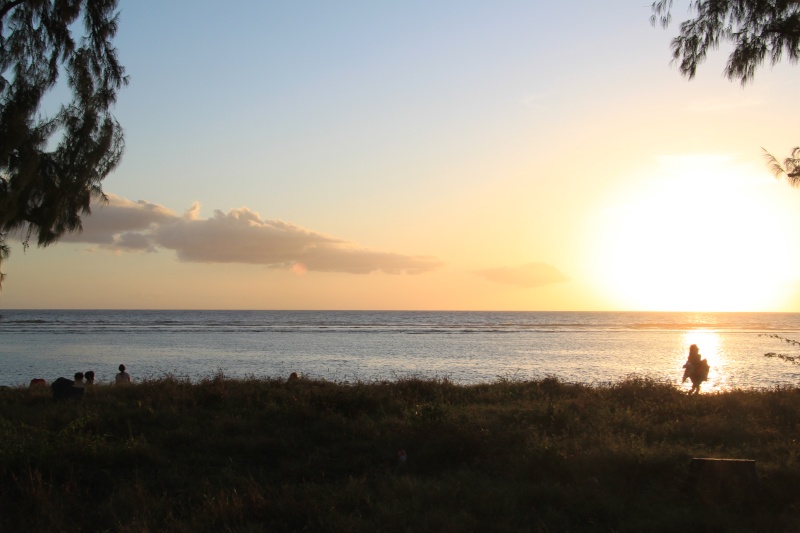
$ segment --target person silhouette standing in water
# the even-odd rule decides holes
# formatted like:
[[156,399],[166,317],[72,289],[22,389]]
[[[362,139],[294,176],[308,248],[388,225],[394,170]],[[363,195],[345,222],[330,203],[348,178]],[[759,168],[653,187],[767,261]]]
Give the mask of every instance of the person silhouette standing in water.
[[692,344],[689,349],[689,355],[686,363],[682,366],[685,370],[683,375],[682,384],[688,377],[692,382],[692,387],[689,394],[698,394],[702,382],[707,380],[710,368],[707,360],[702,358],[699,352],[699,348],[696,344]]

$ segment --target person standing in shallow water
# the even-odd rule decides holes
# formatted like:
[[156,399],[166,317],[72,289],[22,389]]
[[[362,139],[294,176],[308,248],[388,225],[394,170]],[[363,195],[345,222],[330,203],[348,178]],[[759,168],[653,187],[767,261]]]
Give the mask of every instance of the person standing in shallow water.
[[116,384],[129,384],[131,380],[130,375],[126,372],[126,368],[124,364],[120,364],[118,368],[119,368],[119,373],[115,376],[115,380]]
[[699,353],[699,349],[696,344],[692,344],[689,349],[689,355],[686,363],[682,366],[685,370],[683,375],[682,384],[688,377],[692,382],[692,387],[689,394],[698,394],[702,382],[707,380],[710,367],[709,366],[707,360],[703,359]]

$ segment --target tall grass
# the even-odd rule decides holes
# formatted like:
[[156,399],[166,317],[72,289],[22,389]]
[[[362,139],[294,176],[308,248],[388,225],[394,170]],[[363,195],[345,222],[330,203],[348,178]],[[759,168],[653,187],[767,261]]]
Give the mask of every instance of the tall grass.
[[[46,390],[10,389],[0,393],[0,530],[5,531],[592,531],[800,531],[797,489],[800,484],[800,389],[745,390],[688,396],[669,384],[636,378],[596,387],[567,383],[551,378],[535,381],[501,380],[493,384],[457,385],[445,380],[402,379],[392,382],[341,384],[304,379],[294,382],[258,379],[228,380],[221,373],[197,383],[169,377],[125,387],[97,386],[81,401],[54,402]],[[761,488],[745,500],[686,490],[689,463],[692,457],[755,458]],[[408,461],[398,461],[398,450],[406,450]]]

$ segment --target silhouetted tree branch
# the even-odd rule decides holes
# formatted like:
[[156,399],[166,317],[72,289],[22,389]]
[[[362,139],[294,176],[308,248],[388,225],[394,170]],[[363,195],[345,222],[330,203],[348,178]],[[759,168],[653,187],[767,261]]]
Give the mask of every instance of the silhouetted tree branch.
[[784,159],[783,164],[779,161],[771,154],[762,148],[764,150],[770,171],[778,178],[782,176],[786,176],[787,180],[792,186],[796,187],[800,186],[800,147],[795,147],[792,151],[790,156]]
[[[698,65],[706,59],[708,51],[718,48],[721,41],[730,41],[735,47],[729,56],[724,72],[730,80],[738,79],[743,85],[753,79],[756,70],[768,56],[773,66],[785,57],[792,63],[796,63],[800,57],[800,0],[696,0],[689,2],[689,10],[696,16],[680,24],[680,34],[672,40],[673,61],[678,62],[682,74],[690,79],[695,76]],[[659,23],[666,28],[670,25],[673,0],[658,0],[652,4],[651,24]]]
[[[4,3],[0,8],[0,264],[10,254],[6,238],[15,233],[22,234],[26,247],[33,237],[39,246],[46,246],[58,240],[65,232],[81,231],[81,216],[89,214],[91,198],[106,199],[100,183],[120,162],[124,147],[123,130],[110,112],[116,101],[117,91],[128,82],[112,42],[118,26],[117,0],[21,0]],[[42,99],[55,85],[63,73],[72,98],[49,117],[41,108]],[[83,22],[84,34],[77,40],[73,37],[74,23],[80,18]]]
[[[729,41],[735,46],[728,58],[724,73],[730,80],[739,80],[743,86],[753,79],[757,68],[761,66],[768,56],[773,65],[786,57],[790,63],[796,63],[800,57],[800,0],[695,0],[689,2],[689,10],[695,16],[680,24],[680,34],[672,40],[673,62],[678,62],[681,74],[691,79],[695,76],[698,65],[706,59],[708,51],[718,48],[721,41]],[[778,178],[784,175],[792,186],[800,186],[800,147],[796,147],[782,163],[770,153],[764,150],[770,171]],[[651,24],[660,23],[665,29],[671,22],[671,11],[674,0],[659,0],[652,3]]]

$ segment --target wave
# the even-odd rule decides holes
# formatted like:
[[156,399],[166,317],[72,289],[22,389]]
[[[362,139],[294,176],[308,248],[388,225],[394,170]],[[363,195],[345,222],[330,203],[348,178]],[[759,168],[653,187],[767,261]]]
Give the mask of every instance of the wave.
[[631,313],[569,312],[467,312],[267,311],[45,311],[9,310],[3,312],[0,329],[4,333],[48,332],[53,333],[127,333],[150,332],[179,333],[195,332],[234,333],[371,333],[439,334],[482,334],[578,332],[709,330],[724,332],[800,332],[800,314],[792,313]]

